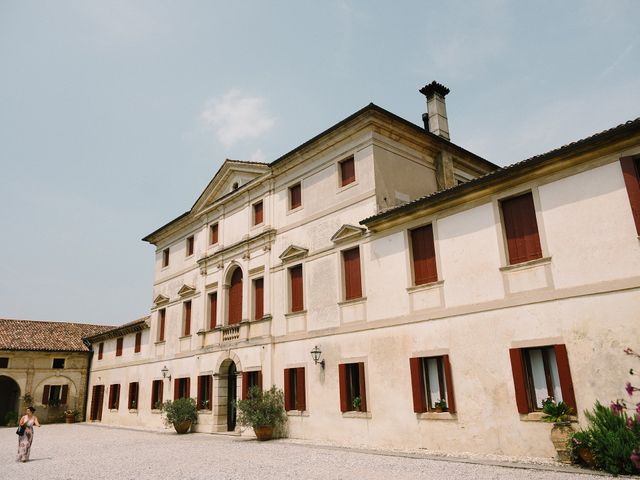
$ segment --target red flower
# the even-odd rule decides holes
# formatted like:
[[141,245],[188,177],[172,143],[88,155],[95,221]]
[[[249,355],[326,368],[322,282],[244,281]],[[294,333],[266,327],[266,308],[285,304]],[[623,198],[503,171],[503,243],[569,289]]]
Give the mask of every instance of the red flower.
[[625,386],[625,390],[626,390],[629,396],[632,396],[635,389],[630,383],[631,382],[627,382]]

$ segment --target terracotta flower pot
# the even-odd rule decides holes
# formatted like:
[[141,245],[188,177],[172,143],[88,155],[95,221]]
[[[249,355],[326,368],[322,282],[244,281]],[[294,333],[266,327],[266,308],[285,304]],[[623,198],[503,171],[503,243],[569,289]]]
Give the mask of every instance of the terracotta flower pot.
[[568,443],[570,435],[574,432],[570,422],[559,422],[554,424],[554,426],[551,431],[551,440],[557,452],[558,460],[562,463],[571,463],[569,447]]
[[577,452],[580,458],[587,466],[592,467],[595,465],[595,459],[593,453],[586,447],[582,447],[578,448]]
[[178,434],[184,434],[188,433],[192,425],[192,421],[188,420],[187,421],[179,422],[173,424],[175,429]]
[[75,416],[73,415],[65,415],[65,423],[69,424],[74,423],[75,423]]
[[254,431],[258,440],[260,441],[264,441],[272,439],[273,435],[273,427],[271,426],[262,426],[258,427],[254,427]]

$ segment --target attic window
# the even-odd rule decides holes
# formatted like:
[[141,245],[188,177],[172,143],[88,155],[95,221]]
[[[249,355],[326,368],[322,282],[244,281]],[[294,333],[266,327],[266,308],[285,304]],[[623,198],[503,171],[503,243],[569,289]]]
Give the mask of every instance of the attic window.
[[10,360],[6,357],[0,357],[0,368],[8,368],[8,360]]
[[65,365],[65,359],[63,358],[54,358],[53,361],[53,368],[56,369],[63,369]]
[[239,183],[238,182],[234,182],[232,186],[232,190],[236,191],[239,187]]

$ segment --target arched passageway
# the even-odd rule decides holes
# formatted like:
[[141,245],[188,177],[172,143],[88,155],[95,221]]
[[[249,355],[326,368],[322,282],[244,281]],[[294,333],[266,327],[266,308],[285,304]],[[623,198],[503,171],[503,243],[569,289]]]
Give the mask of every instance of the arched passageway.
[[20,389],[17,383],[11,378],[7,376],[0,376],[0,425],[6,425],[7,414],[10,412],[14,412],[19,416],[21,412],[19,410],[20,406],[19,402],[20,396]]

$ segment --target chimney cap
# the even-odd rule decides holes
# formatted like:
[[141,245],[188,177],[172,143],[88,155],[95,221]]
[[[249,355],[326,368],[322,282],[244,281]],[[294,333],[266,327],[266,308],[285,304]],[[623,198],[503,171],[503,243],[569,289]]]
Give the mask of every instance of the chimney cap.
[[448,88],[434,80],[419,90],[419,92],[426,96],[427,98],[432,97],[436,93],[444,97],[451,91]]

